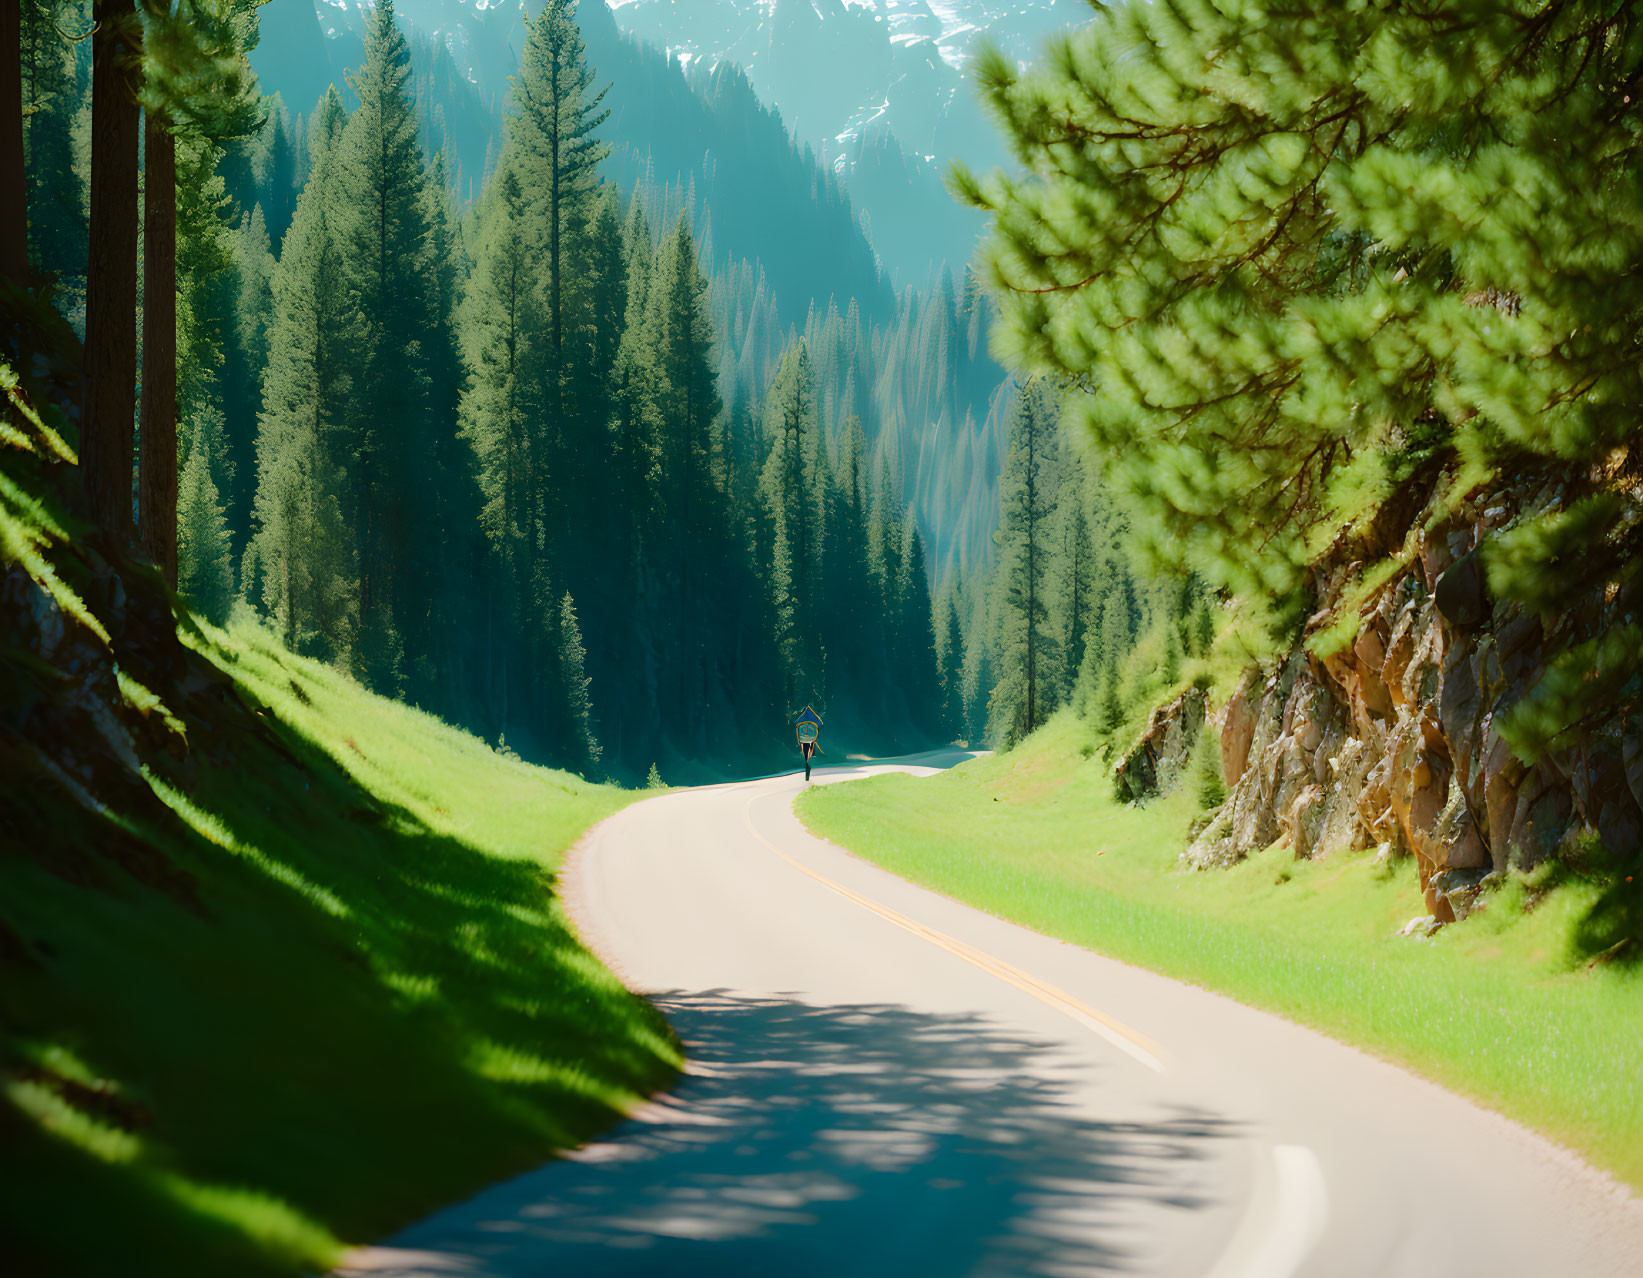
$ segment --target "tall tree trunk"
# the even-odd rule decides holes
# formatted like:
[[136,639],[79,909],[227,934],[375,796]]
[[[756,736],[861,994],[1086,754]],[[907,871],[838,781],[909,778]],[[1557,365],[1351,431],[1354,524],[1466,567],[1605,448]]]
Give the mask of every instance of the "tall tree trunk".
[[138,218],[138,108],[133,85],[139,71],[138,22],[134,0],[94,0],[92,135],[88,267],[80,455],[84,478],[95,518],[104,529],[121,534],[130,530],[136,366],[136,299]]
[[21,286],[26,284],[28,275],[27,216],[25,188],[22,100],[21,9],[20,0],[0,0],[0,189],[12,191],[13,195],[0,199],[0,277]]
[[177,584],[177,543],[176,342],[176,214],[175,143],[163,114],[145,111],[144,152],[146,174],[143,223],[144,279],[143,365],[139,470],[139,513],[143,545],[173,590]]

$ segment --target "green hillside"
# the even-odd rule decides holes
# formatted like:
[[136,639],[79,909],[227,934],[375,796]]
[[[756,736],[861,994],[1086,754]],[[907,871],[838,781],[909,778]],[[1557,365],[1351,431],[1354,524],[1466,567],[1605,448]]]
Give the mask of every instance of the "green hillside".
[[0,1229],[11,1273],[238,1275],[299,1273],[592,1134],[674,1075],[680,1052],[661,1018],[608,974],[572,935],[554,891],[563,853],[588,826],[638,796],[513,759],[415,709],[374,696],[332,668],[290,655],[250,620],[222,632],[185,621],[179,645],[156,573],[120,558],[79,518],[70,418],[52,413],[49,382],[35,402],[2,366],[8,394],[0,455],[0,530],[10,567],[0,641],[0,762],[0,1027]]

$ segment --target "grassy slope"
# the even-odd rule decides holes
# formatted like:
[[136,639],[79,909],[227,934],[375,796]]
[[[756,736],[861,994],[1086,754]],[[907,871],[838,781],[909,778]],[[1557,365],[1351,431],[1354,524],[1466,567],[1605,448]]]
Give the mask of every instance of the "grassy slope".
[[1181,873],[1174,864],[1195,808],[1186,789],[1142,808],[1118,806],[1101,755],[1085,758],[1086,729],[1064,716],[1010,754],[982,759],[927,780],[891,775],[805,791],[796,808],[811,829],[906,877],[1059,938],[1227,993],[1380,1053],[1563,1140],[1643,1190],[1643,971],[1610,963],[1588,965],[1585,941],[1597,916],[1638,907],[1637,889],[1618,873],[1605,880],[1509,881],[1482,912],[1428,940],[1399,938],[1396,929],[1424,910],[1408,861],[1377,865],[1371,852],[1302,863],[1274,848],[1225,873]]
[[0,992],[5,1102],[0,1105],[0,1252],[22,1261],[21,1273],[285,1274],[329,1263],[342,1242],[364,1241],[590,1135],[673,1075],[679,1050],[659,1015],[624,990],[573,938],[552,889],[559,857],[587,826],[639,796],[517,762],[415,710],[369,695],[324,666],[292,657],[249,626],[192,641],[230,675],[275,731],[217,748],[218,763],[149,782],[181,819],[133,824],[116,811],[95,814],[54,792],[9,796],[56,847],[6,848],[0,867],[8,952]]

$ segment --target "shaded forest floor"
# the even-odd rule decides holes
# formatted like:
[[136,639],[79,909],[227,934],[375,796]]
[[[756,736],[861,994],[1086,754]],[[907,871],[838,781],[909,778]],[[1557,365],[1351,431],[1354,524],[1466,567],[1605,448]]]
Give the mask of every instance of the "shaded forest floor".
[[1085,723],[1065,714],[1007,754],[983,758],[928,779],[891,775],[806,790],[795,807],[809,828],[904,877],[1048,934],[1231,995],[1379,1053],[1563,1141],[1643,1191],[1643,968],[1603,944],[1618,925],[1637,922],[1643,864],[1593,863],[1579,873],[1552,861],[1530,876],[1511,874],[1480,912],[1429,937],[1402,937],[1400,927],[1426,911],[1411,863],[1362,851],[1297,862],[1286,848],[1270,848],[1227,871],[1195,873],[1176,868],[1199,804],[1188,786],[1144,806],[1121,806],[1112,795],[1111,769]]

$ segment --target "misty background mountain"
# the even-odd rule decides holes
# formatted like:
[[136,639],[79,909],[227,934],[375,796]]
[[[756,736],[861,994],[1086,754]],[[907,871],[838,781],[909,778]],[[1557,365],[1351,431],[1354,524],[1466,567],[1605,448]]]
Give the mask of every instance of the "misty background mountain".
[[[697,137],[694,146],[666,121],[644,120],[641,82],[656,72],[633,65],[647,60],[616,48],[622,34],[667,57],[705,98],[713,71],[728,63],[739,69],[759,101],[779,112],[787,131],[844,184],[891,283],[920,285],[944,264],[956,271],[968,260],[983,226],[979,215],[952,202],[941,183],[945,164],[955,157],[978,169],[1008,160],[998,134],[986,120],[964,71],[981,38],[991,39],[1019,59],[1035,53],[1045,37],[1088,17],[1083,0],[627,0],[609,5],[588,2],[578,8],[591,59],[621,88],[606,133],[643,157],[648,152],[664,180],[696,170],[712,137]],[[471,195],[500,136],[499,106],[516,61],[523,29],[521,0],[413,0],[397,8],[428,81],[440,85],[440,131],[465,195]],[[292,109],[300,111],[360,60],[366,7],[361,0],[278,0],[262,13],[262,42],[253,60],[266,87],[282,91]]]

